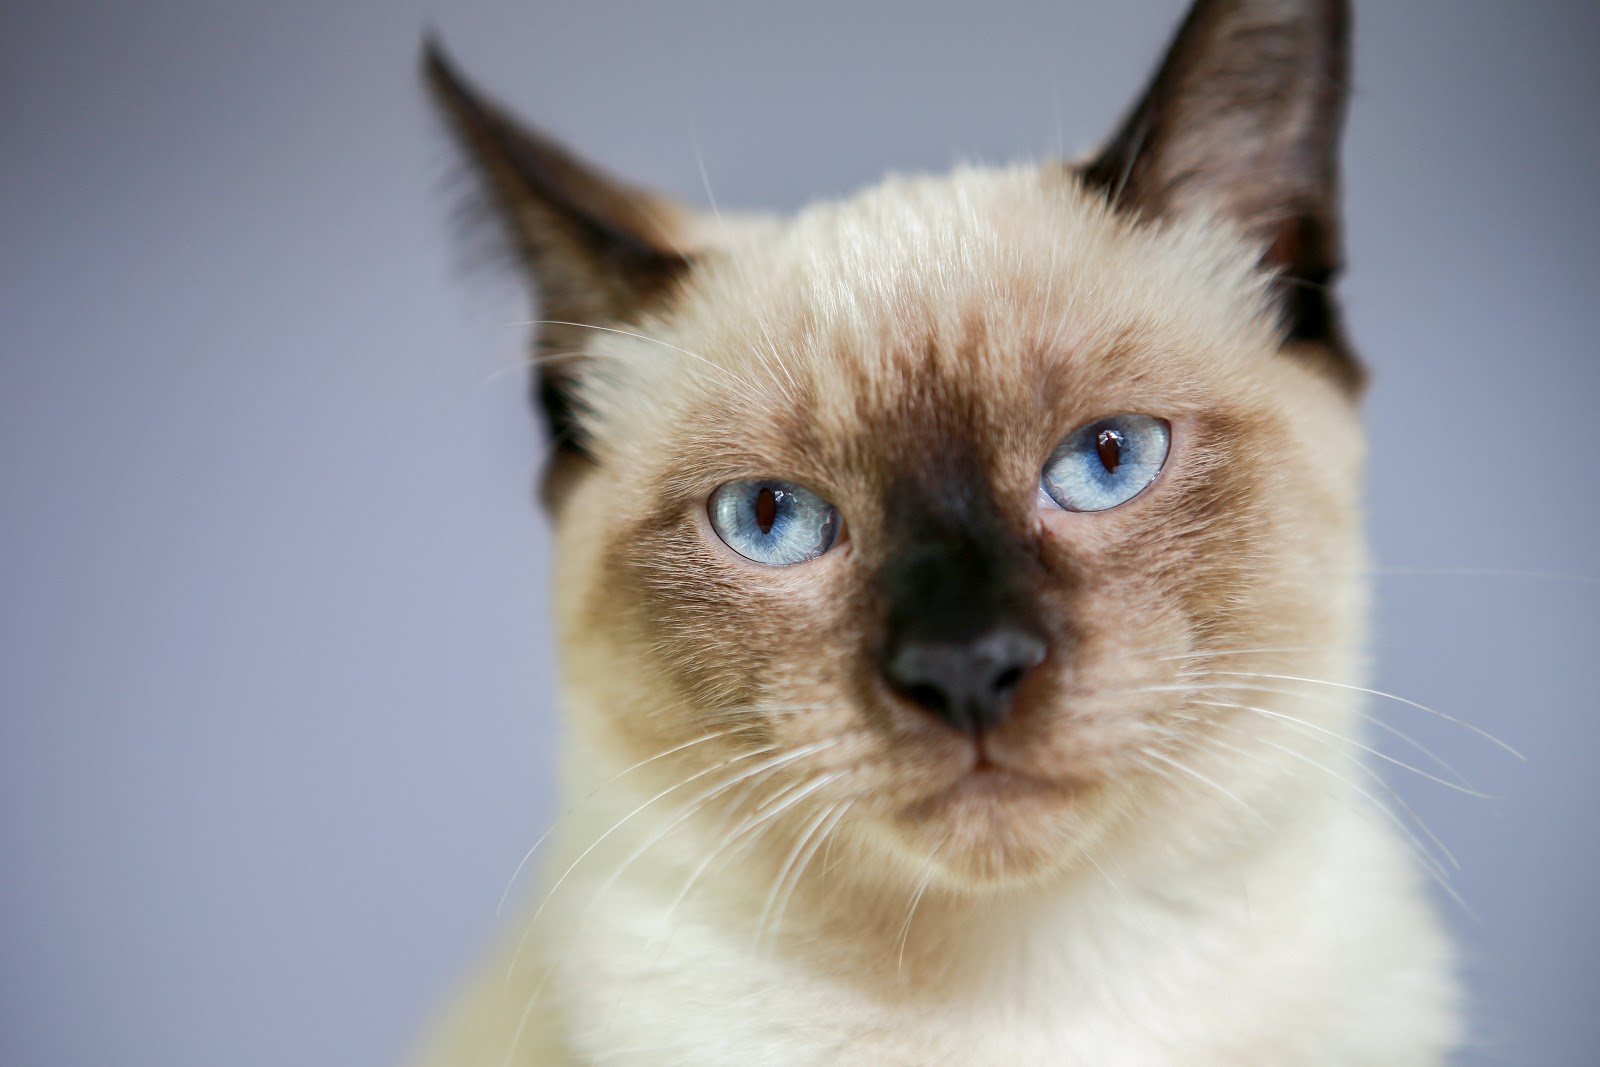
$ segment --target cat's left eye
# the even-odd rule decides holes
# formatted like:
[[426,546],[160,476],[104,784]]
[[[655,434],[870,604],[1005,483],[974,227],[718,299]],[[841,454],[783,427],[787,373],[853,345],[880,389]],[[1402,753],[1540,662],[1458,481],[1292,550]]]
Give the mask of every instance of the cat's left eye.
[[1170,425],[1162,419],[1144,415],[1121,415],[1099,420],[1077,429],[1058,446],[1042,470],[1041,489],[1062,509],[1078,512],[1097,512],[1112,509],[1132,499],[1154,482],[1166,461],[1170,447]]
[[840,523],[838,510],[809,489],[791,483],[770,479],[730,481],[714,491],[708,502],[708,513],[713,530],[730,548],[752,561],[775,566],[791,565],[813,559],[827,551],[837,539]]

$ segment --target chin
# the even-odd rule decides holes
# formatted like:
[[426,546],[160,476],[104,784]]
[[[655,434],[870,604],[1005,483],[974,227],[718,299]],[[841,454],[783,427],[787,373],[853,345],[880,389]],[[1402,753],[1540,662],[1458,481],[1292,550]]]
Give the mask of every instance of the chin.
[[911,863],[918,882],[937,883],[946,890],[974,893],[1044,885],[1097,865],[1090,850],[1103,833],[1108,809],[1098,788],[1082,783],[1053,780],[981,761],[900,812],[892,825],[901,855]]

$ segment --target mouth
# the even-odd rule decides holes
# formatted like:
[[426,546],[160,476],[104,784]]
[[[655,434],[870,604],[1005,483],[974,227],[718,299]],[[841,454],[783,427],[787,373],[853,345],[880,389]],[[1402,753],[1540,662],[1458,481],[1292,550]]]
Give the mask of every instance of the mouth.
[[1073,791],[1069,784],[1032,774],[998,757],[979,739],[969,748],[965,762],[941,784],[911,806],[907,813],[916,819],[945,816],[957,809],[968,811],[987,809],[997,812],[1010,805],[1045,800],[1061,802]]
[[1066,791],[1062,784],[1006,765],[986,755],[980,755],[971,767],[954,782],[950,788],[975,793],[985,793],[999,796],[1039,792],[1062,793]]

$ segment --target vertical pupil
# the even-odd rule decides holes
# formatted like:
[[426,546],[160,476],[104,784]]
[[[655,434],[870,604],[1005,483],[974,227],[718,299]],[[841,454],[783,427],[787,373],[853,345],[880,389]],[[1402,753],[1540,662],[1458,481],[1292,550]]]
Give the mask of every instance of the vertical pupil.
[[1100,432],[1097,439],[1097,450],[1099,458],[1107,471],[1114,474],[1122,461],[1122,435],[1117,430],[1107,429]]
[[755,503],[755,520],[763,536],[770,533],[776,521],[777,501],[777,494],[771,487],[762,487],[758,493]]

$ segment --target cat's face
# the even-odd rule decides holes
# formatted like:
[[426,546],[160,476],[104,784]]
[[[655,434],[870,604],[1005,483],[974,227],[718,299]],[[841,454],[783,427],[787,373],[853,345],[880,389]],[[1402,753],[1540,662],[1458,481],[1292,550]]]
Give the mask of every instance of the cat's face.
[[[1321,370],[1281,357],[1250,247],[1217,228],[1137,229],[1063,170],[1018,169],[891,184],[748,240],[697,267],[671,309],[638,325],[652,340],[602,333],[586,345],[606,369],[586,390],[597,460],[561,507],[560,580],[570,688],[585,714],[604,716],[625,766],[710,733],[683,764],[699,770],[770,744],[776,754],[816,750],[776,770],[761,796],[818,782],[797,815],[850,801],[853,823],[917,864],[938,847],[940,866],[962,880],[1031,874],[1082,858],[1065,844],[1188,805],[1227,809],[1254,789],[1250,749],[1259,725],[1248,712],[1195,704],[1219,694],[1182,688],[1224,651],[1337,648],[1351,642],[1355,605],[1337,592],[1355,564],[1358,431],[1349,397]],[[954,643],[1011,625],[1032,629],[1044,641],[997,720],[974,732],[904,689],[891,652],[943,607]],[[1072,431],[1118,415],[1148,415],[1170,427],[1168,452],[1148,488],[1104,511],[1067,511],[1041,488],[1041,474]],[[805,487],[838,509],[838,538],[816,558],[779,566],[750,560],[719,537],[708,504],[721,485],[765,478]],[[966,565],[1006,599],[941,605],[938,587]],[[932,555],[925,574],[907,574],[908,561]]]
[[436,58],[433,79],[476,158],[545,300],[539,395],[561,447],[552,472],[566,684],[580,740],[615,770],[656,760],[667,777],[731,783],[714,803],[781,811],[798,826],[833,831],[919,875],[966,887],[1046,876],[1156,825],[1167,843],[1257,817],[1282,771],[1282,730],[1246,706],[1241,671],[1327,678],[1359,639],[1359,433],[1350,363],[1325,286],[1339,263],[1332,195],[1345,29],[1324,4],[1201,3],[1130,124],[1092,164],[959,172],[943,179],[898,180],[784,223],[703,220],[592,174],[476,97]]

